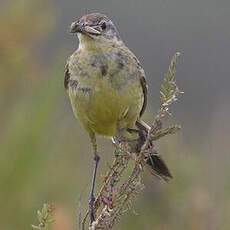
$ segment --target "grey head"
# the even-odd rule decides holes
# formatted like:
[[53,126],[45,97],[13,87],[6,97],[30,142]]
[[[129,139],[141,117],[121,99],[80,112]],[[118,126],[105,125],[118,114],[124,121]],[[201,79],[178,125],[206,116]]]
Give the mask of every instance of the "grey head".
[[120,41],[120,37],[118,32],[114,24],[113,23],[106,15],[98,13],[93,13],[82,16],[79,20],[73,22],[70,27],[70,32],[73,33],[79,33],[87,36],[93,39],[98,40],[115,40]]

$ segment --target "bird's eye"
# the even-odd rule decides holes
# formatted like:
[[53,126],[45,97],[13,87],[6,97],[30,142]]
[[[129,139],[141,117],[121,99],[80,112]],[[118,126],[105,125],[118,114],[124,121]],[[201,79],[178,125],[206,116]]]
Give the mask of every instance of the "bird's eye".
[[103,22],[101,25],[101,29],[104,30],[105,30],[107,25],[106,26],[106,22]]

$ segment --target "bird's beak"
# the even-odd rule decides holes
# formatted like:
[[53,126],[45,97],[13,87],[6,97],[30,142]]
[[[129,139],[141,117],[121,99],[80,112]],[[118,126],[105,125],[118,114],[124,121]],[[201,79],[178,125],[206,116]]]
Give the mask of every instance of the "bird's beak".
[[100,35],[101,33],[101,32],[97,30],[92,27],[85,25],[83,25],[78,22],[73,22],[70,27],[70,33],[82,33],[88,35]]

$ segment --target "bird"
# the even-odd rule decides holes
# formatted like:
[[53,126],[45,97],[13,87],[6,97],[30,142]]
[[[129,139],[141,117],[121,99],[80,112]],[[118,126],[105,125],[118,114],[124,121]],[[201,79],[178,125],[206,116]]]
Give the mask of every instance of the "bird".
[[[130,140],[139,133],[139,137],[145,137],[149,127],[141,118],[146,108],[147,102],[147,86],[144,69],[137,58],[133,53],[125,44],[121,38],[117,29],[113,22],[106,15],[99,13],[91,13],[83,16],[71,24],[70,29],[70,33],[77,35],[79,41],[79,45],[77,49],[68,59],[65,68],[64,85],[70,100],[73,112],[89,135],[92,144],[95,164],[94,168],[89,202],[90,218],[91,224],[95,219],[93,210],[94,200],[94,192],[97,169],[100,157],[98,151],[96,137],[98,135],[110,138],[121,136]],[[166,180],[172,176],[165,162],[154,150],[145,161],[151,167],[153,174],[158,176]]]

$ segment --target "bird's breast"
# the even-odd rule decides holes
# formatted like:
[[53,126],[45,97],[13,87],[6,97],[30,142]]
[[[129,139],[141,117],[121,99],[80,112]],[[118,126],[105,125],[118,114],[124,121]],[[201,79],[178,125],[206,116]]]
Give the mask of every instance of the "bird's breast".
[[94,131],[96,133],[107,136],[115,136],[118,127],[122,122],[122,126],[132,126],[139,114],[143,101],[143,94],[140,83],[137,68],[134,63],[131,62],[129,57],[124,55],[118,49],[112,52],[97,52],[79,53],[77,58],[75,57],[70,60],[70,74],[78,83],[74,90],[69,89],[69,93],[73,109],[75,113],[86,129]]

